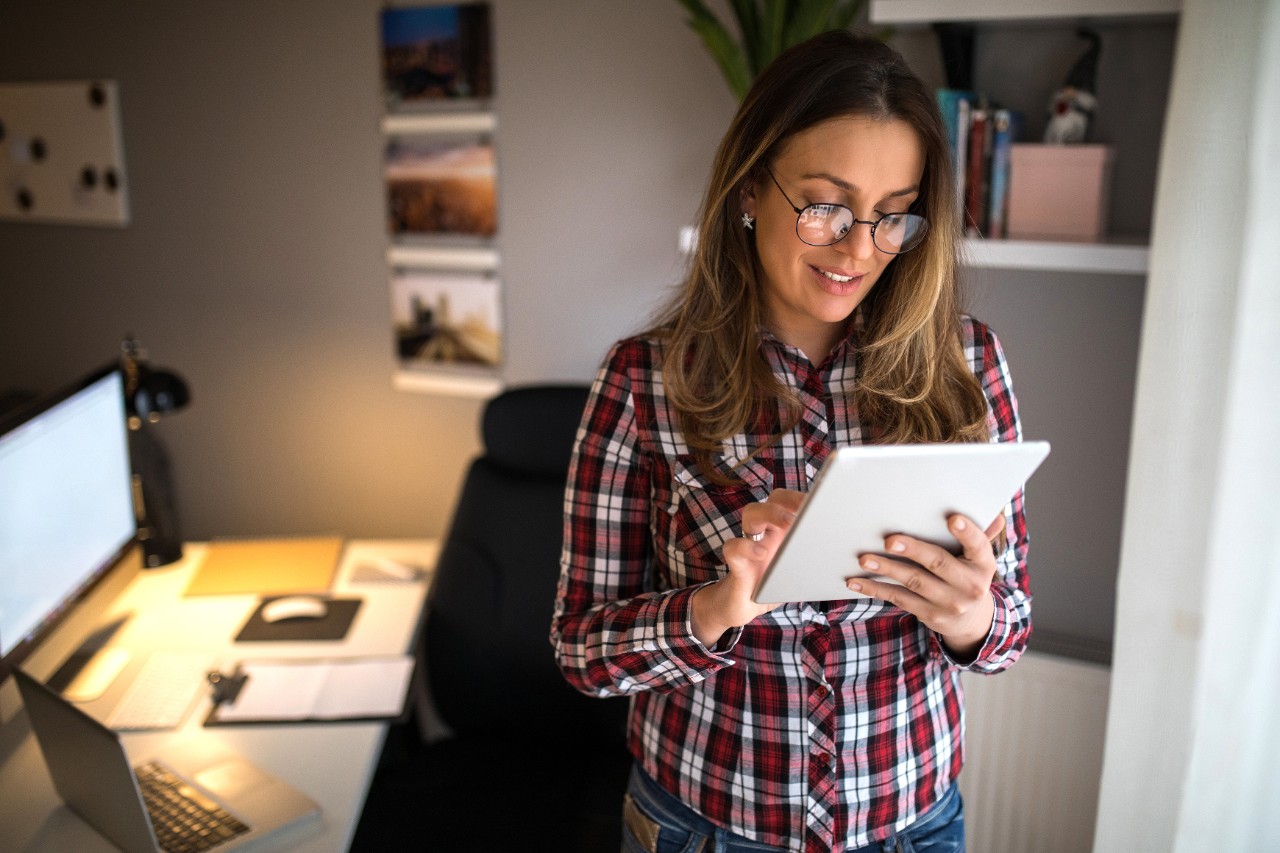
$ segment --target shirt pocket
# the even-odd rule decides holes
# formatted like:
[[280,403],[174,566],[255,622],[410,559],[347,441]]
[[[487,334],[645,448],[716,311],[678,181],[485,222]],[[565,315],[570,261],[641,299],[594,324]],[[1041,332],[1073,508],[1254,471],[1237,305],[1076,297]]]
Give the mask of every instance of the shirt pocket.
[[753,459],[734,466],[730,461],[717,460],[712,464],[718,474],[731,481],[727,483],[717,482],[703,472],[691,456],[680,455],[673,464],[668,545],[668,562],[673,587],[680,588],[719,579],[725,572],[721,548],[726,541],[740,536],[742,509],[751,503],[766,500],[773,489],[773,473],[767,466]]

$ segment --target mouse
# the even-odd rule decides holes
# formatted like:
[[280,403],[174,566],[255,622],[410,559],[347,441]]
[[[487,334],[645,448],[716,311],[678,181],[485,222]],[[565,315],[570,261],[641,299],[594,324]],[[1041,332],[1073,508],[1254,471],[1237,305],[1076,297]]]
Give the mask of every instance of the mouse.
[[318,619],[324,617],[328,611],[328,602],[321,597],[306,595],[292,595],[275,599],[263,605],[261,609],[261,617],[264,622],[271,623],[293,619]]

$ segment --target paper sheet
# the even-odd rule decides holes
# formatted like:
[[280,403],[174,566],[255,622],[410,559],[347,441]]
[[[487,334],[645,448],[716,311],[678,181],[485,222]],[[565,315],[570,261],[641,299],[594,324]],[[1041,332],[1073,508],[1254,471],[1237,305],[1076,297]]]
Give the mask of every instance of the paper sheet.
[[414,662],[411,656],[322,660],[307,659],[301,660],[244,661],[239,670],[247,679],[234,701],[217,705],[210,717],[210,723],[388,718],[399,716],[402,710]]

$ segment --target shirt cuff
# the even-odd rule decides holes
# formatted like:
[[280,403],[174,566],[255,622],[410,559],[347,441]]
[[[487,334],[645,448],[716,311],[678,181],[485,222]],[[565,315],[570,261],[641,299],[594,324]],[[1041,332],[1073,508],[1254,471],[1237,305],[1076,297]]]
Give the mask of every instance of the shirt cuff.
[[975,672],[997,672],[1010,664],[1020,655],[1020,650],[1015,650],[1014,635],[1014,626],[1011,620],[1008,602],[1007,603],[994,587],[990,592],[994,600],[992,623],[986,636],[973,656],[967,660],[960,660],[948,650],[940,634],[933,632],[932,643],[936,655],[952,666],[963,670]]
[[661,606],[658,623],[662,626],[658,639],[660,649],[692,680],[699,681],[728,665],[733,665],[736,661],[724,655],[735,647],[741,636],[743,628],[737,627],[725,632],[713,649],[709,649],[695,636],[692,625],[692,597],[696,591],[708,583],[678,590],[669,595]]

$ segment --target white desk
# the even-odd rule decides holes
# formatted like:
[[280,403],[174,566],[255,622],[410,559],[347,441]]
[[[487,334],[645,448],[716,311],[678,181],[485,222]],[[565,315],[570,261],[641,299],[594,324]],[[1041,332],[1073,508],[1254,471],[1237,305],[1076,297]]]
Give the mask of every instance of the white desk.
[[[188,545],[183,560],[170,566],[140,572],[107,607],[106,618],[133,613],[110,643],[135,651],[128,666],[102,697],[83,706],[101,719],[114,707],[150,650],[211,651],[225,664],[252,657],[310,657],[406,654],[413,649],[429,579],[418,583],[353,584],[348,578],[363,556],[382,555],[433,568],[438,544],[432,540],[348,541],[335,580],[332,593],[363,597],[363,603],[345,639],[335,642],[233,643],[233,638],[258,603],[255,595],[182,597],[205,549],[199,544]],[[172,738],[240,753],[267,771],[290,782],[322,805],[321,815],[264,840],[259,850],[346,851],[350,845],[389,724],[381,722],[284,724],[206,728],[201,725],[210,705],[203,698],[179,731],[128,734],[122,738],[134,762],[161,752]],[[7,851],[112,851],[114,847],[60,803],[24,714],[13,714],[17,695],[9,678],[0,693],[0,769],[0,849]],[[27,662],[34,675],[45,677],[61,658],[41,660],[37,653]]]

